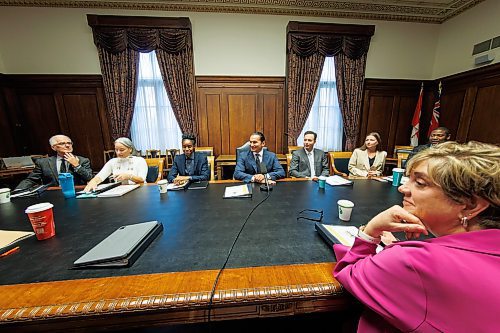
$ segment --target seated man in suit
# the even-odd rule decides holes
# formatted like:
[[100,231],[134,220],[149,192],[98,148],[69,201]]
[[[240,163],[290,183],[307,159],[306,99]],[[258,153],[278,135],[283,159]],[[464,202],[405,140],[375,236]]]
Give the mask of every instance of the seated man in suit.
[[202,153],[195,153],[195,149],[196,139],[194,135],[188,134],[184,134],[182,137],[182,149],[184,154],[177,155],[174,160],[173,165],[167,177],[168,181],[172,182],[176,185],[183,185],[190,181],[194,182],[199,181],[205,181],[210,179],[210,172],[206,155]]
[[234,173],[234,179],[241,180],[247,183],[254,182],[265,183],[265,177],[261,170],[261,163],[265,164],[267,171],[267,177],[272,180],[272,184],[276,179],[285,178],[285,172],[283,168],[280,164],[276,155],[266,149],[263,149],[265,145],[265,138],[263,133],[259,132],[255,132],[250,137],[250,150],[242,152],[237,157],[237,161]]
[[290,162],[290,176],[298,178],[302,178],[309,177],[313,180],[317,180],[319,176],[329,176],[329,169],[327,156],[322,150],[313,148],[316,142],[317,134],[312,131],[306,131],[304,134],[304,148],[296,150],[292,152],[292,158]]
[[35,162],[35,168],[15,189],[20,190],[30,188],[36,185],[47,184],[51,186],[59,186],[58,177],[59,173],[70,173],[74,176],[74,185],[85,185],[92,177],[92,171],[89,159],[84,157],[73,154],[73,144],[70,138],[64,135],[54,135],[49,140],[50,147],[58,154],[50,157],[37,159]]
[[433,146],[450,140],[451,135],[449,129],[445,127],[438,127],[430,133],[429,142],[429,143],[423,145],[419,145],[413,148],[412,152],[409,155],[406,162],[408,162],[413,156],[419,152],[429,148]]

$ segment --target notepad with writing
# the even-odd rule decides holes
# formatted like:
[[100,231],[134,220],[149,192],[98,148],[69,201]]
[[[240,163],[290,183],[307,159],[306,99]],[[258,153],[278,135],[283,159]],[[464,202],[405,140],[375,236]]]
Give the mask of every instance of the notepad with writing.
[[226,187],[225,190],[223,198],[248,198],[252,197],[252,188],[251,184],[242,184],[244,185],[230,186]]
[[155,221],[141,223],[123,226],[119,228],[82,256],[73,263],[73,268],[94,268],[117,267],[127,267],[133,264],[135,261],[163,229],[161,222]]
[[22,240],[29,238],[35,235],[35,232],[18,231],[0,230],[0,254],[4,253],[15,247],[19,245]]

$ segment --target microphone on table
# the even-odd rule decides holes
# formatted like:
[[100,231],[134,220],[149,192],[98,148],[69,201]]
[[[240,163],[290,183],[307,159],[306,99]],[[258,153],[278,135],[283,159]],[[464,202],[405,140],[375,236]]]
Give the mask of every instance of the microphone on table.
[[266,191],[268,192],[273,190],[273,188],[269,186],[268,179],[268,171],[265,163],[261,161],[260,164],[260,168],[261,174],[263,174],[265,178],[265,186],[263,183],[260,187],[261,192],[262,191]]

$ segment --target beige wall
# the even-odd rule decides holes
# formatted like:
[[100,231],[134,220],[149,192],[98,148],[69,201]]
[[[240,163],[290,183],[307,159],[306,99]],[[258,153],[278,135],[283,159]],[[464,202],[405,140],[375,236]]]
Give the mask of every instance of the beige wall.
[[[158,12],[134,11],[43,8],[1,7],[0,14],[0,54],[3,58],[3,66],[0,71],[9,74],[92,74],[101,73],[96,50],[92,40],[91,30],[86,21],[86,13],[101,14],[189,17],[192,23],[196,75],[237,75],[260,76],[285,76],[286,24],[291,20],[315,22],[369,24],[376,24],[376,31],[371,44],[367,62],[366,77],[373,78],[390,78],[431,79],[438,75],[452,74],[464,67],[440,64],[442,58],[435,55],[437,51],[444,52],[438,43],[447,43],[455,28],[462,23],[454,23],[460,16],[444,28],[440,25],[391,22],[257,15],[201,13]],[[470,52],[458,58],[457,63],[465,63],[470,56]],[[486,28],[498,31],[493,25]],[[478,20],[477,13],[471,19]]]
[[[436,55],[433,72],[433,77],[437,78],[473,69],[475,56],[472,56],[473,45],[500,35],[500,1],[496,0],[488,0],[481,3],[458,16],[442,24],[440,31]],[[500,47],[489,52],[495,56],[493,63],[500,61]]]

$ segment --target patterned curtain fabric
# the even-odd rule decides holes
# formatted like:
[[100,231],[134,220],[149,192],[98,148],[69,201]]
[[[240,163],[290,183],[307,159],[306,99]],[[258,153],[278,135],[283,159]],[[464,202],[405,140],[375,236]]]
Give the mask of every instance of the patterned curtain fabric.
[[112,135],[112,139],[114,140],[120,137],[129,137],[132,120],[135,101],[137,82],[137,73],[139,56],[139,52],[131,49],[126,49],[118,53],[112,53],[103,48],[98,48],[99,56],[103,78],[104,90],[108,106],[107,110],[111,125]]
[[287,96],[288,116],[288,145],[297,145],[297,140],[307,120],[315,98],[319,83],[324,63],[325,57],[318,53],[314,53],[308,56],[303,57],[291,52],[288,58]]
[[[108,106],[108,111],[110,115],[113,135],[128,136],[130,129],[134,107],[137,81],[137,71],[139,52],[146,53],[156,50],[163,79],[174,112],[182,131],[197,134],[195,111],[194,72],[191,29],[151,28],[93,26],[94,42],[99,51],[102,72]],[[133,89],[124,89],[126,80],[128,85],[133,85]],[[119,105],[120,100],[126,101]]]
[[195,111],[196,103],[195,85],[192,47],[189,47],[180,52],[175,53],[160,49],[156,51],[160,69],[168,96],[171,102],[172,108],[180,128],[183,133],[192,133],[198,136],[197,122],[195,117],[196,113]]
[[[325,33],[302,33],[290,32],[288,36],[287,46],[288,56],[287,93],[289,144],[294,145],[303,128],[313,103],[320,77],[321,71],[314,70],[318,67],[316,61],[321,61],[321,67],[325,57],[334,55],[336,66],[336,73],[340,106],[343,117],[345,134],[347,138],[346,145],[346,150],[354,149],[359,131],[359,117],[366,59],[371,37],[367,35],[360,35]],[[314,88],[310,85],[315,82]],[[306,83],[310,84],[303,87]]]
[[362,101],[363,85],[365,72],[366,58],[366,53],[357,59],[352,59],[340,52],[335,58],[337,87],[338,99],[344,122],[344,131],[346,136],[345,151],[353,151],[356,146],[360,130],[359,126],[360,122],[360,113]]

